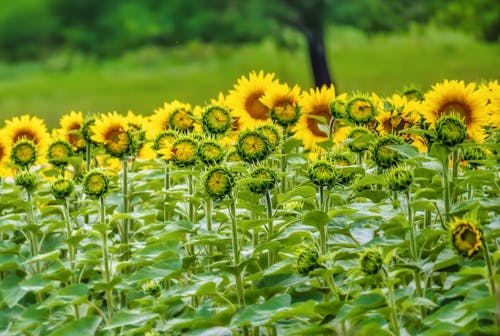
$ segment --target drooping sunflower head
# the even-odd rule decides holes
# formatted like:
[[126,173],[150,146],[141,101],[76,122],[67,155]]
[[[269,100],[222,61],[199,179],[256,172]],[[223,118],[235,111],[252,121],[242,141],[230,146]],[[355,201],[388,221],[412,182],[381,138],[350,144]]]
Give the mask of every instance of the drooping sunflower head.
[[36,187],[38,183],[38,179],[37,175],[33,173],[28,170],[22,170],[16,174],[14,180],[16,185],[17,185],[25,189],[30,192],[33,191]]
[[257,131],[252,131],[248,130],[240,132],[237,140],[236,149],[239,157],[244,161],[250,163],[255,163],[259,161],[264,160],[271,152],[271,146],[267,137],[261,132]]
[[243,76],[238,79],[237,84],[235,84],[234,89],[230,91],[226,101],[230,110],[244,128],[254,128],[260,124],[269,121],[269,108],[265,105],[260,100],[264,95],[267,89],[275,83],[274,74],[265,74],[262,70],[258,74],[255,72],[251,72],[248,77]]
[[299,105],[301,106],[302,113],[297,123],[293,128],[294,136],[302,141],[305,149],[309,149],[315,151],[320,150],[316,143],[327,140],[329,135],[322,127],[328,127],[332,119],[332,115],[330,109],[330,104],[335,98],[335,89],[333,85],[312,89],[308,92],[303,92],[299,101]]
[[91,127],[91,131],[95,134],[91,138],[98,143],[103,144],[107,152],[113,157],[122,158],[130,154],[132,147],[132,139],[128,127],[127,119],[123,116],[115,112],[112,113],[104,114],[99,117]]
[[103,196],[108,190],[109,186],[109,178],[105,173],[100,170],[94,170],[89,171],[85,174],[82,180],[83,192],[89,196],[98,198]]
[[386,174],[386,182],[389,190],[397,192],[403,192],[409,189],[413,181],[413,175],[412,170],[408,167],[403,165],[401,166],[392,167]]
[[358,95],[351,98],[347,103],[345,107],[345,111],[347,116],[349,120],[358,125],[365,125],[373,119],[375,115],[375,106],[373,102],[370,98],[365,96]]
[[52,183],[51,188],[51,192],[53,196],[57,199],[64,199],[68,197],[74,190],[74,183],[72,180],[65,178],[59,178]]
[[360,254],[359,261],[362,270],[364,274],[370,275],[374,275],[378,273],[382,267],[383,263],[381,250],[377,248],[369,248],[364,251]]
[[340,119],[347,118],[346,111],[346,103],[347,95],[343,94],[344,95],[339,96],[335,99],[329,104],[330,111],[332,115],[335,119]]
[[201,121],[203,130],[207,135],[213,136],[217,136],[225,134],[232,126],[233,120],[230,111],[221,105],[210,105],[205,108],[203,112]]
[[224,158],[224,153],[225,155],[224,149],[219,143],[213,140],[205,140],[200,143],[198,149],[198,155],[201,162],[207,165],[219,164]]
[[452,147],[462,143],[466,138],[467,128],[461,117],[455,114],[448,114],[440,117],[437,121],[435,125],[435,139],[439,142],[447,146]]
[[37,147],[34,142],[30,140],[23,139],[17,141],[12,147],[10,153],[10,158],[13,163],[17,166],[25,168],[30,166],[36,162],[38,155],[38,151]]
[[60,139],[52,142],[49,146],[47,153],[47,158],[50,163],[56,166],[65,166],[68,162],[68,158],[74,155],[73,147],[71,145],[68,141]]
[[282,136],[282,129],[281,129],[276,126],[272,124],[264,124],[260,126],[255,129],[260,132],[266,136],[269,142],[272,151],[273,151],[278,148],[281,142]]
[[330,187],[334,186],[339,180],[339,172],[331,162],[326,160],[320,160],[313,163],[309,168],[307,173],[310,180],[316,185],[321,187],[325,186]]
[[277,82],[274,82],[260,99],[261,102],[269,109],[270,117],[274,123],[285,128],[292,126],[298,121],[300,114],[300,108],[298,104],[300,93],[300,89],[297,85],[291,88],[286,84],[282,84]]
[[232,173],[228,168],[220,166],[213,166],[206,172],[203,179],[204,183],[205,190],[210,197],[216,199],[222,199],[230,194],[234,185],[234,177]]
[[394,135],[389,134],[389,135],[384,136],[377,139],[374,145],[372,155],[374,161],[379,168],[386,169],[396,165],[400,163],[402,159],[401,155],[395,150],[389,147],[396,145],[403,145],[404,141],[401,137]]
[[435,84],[430,91],[426,93],[422,108],[422,112],[425,119],[432,126],[444,115],[454,114],[460,116],[467,128],[467,136],[477,142],[483,142],[485,137],[484,132],[482,128],[488,125],[488,115],[487,100],[482,90],[476,90],[475,82],[467,85],[462,81],[451,80],[451,81],[446,80],[442,83]]
[[5,120],[5,135],[11,145],[13,145],[21,140],[27,140],[31,141],[36,145],[38,153],[45,153],[46,150],[50,141],[50,135],[48,132],[44,121],[37,117],[26,115],[19,117],[14,117],[10,120]]
[[146,142],[146,132],[144,128],[148,121],[144,116],[136,114],[129,110],[125,117],[127,122],[128,127],[128,131],[132,142],[130,153],[135,156],[143,147]]
[[408,101],[412,101],[413,100],[419,102],[423,101],[424,97],[424,96],[423,92],[419,89],[415,87],[409,87],[402,90],[401,95],[405,97]]
[[86,146],[86,141],[82,134],[81,128],[82,128],[84,122],[82,112],[71,111],[69,114],[65,114],[60,118],[61,134],[64,140],[68,141],[76,152],[85,150]]
[[362,126],[352,127],[348,135],[349,140],[346,144],[347,148],[354,153],[362,153],[366,151],[371,145],[372,136],[370,132],[366,127]]
[[195,164],[197,160],[198,156],[198,146],[196,141],[193,137],[189,136],[179,136],[174,142],[171,149],[172,155],[171,160],[179,167],[189,167]]
[[464,160],[467,161],[471,168],[476,168],[480,166],[481,162],[479,161],[485,160],[487,159],[490,153],[488,151],[484,146],[480,145],[474,145],[472,146],[468,146],[464,148],[462,155]]
[[324,267],[319,260],[319,253],[317,247],[312,243],[305,243],[298,247],[295,253],[296,257],[296,269],[299,274],[304,276],[308,276],[310,272]]
[[95,125],[96,119],[95,117],[91,117],[84,120],[81,127],[81,132],[82,136],[86,142],[94,145],[98,145],[98,143],[92,139],[95,134],[91,127]]
[[256,166],[250,173],[251,178],[248,183],[249,190],[255,193],[259,194],[263,194],[268,191],[272,190],[276,184],[277,180],[277,176],[275,172],[271,168],[262,166]]
[[450,228],[452,242],[458,253],[459,253],[465,256],[470,257],[476,253],[481,249],[482,245],[481,238],[482,234],[480,230],[476,221],[472,219],[468,218],[455,218],[455,220],[451,223]]
[[336,167],[338,174],[338,183],[342,184],[346,184],[351,182],[355,178],[356,174],[353,170],[348,167],[353,164],[353,160],[350,154],[344,151],[338,150],[332,152],[327,156],[327,160],[331,162]]

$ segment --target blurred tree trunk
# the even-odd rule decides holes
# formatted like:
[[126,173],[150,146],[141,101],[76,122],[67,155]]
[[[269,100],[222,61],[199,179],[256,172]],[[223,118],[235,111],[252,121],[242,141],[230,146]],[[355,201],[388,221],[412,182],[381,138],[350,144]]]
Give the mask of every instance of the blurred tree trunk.
[[315,84],[316,87],[320,87],[324,85],[329,85],[333,83],[330,73],[326,56],[325,48],[324,35],[322,29],[304,29],[304,33],[308,46],[309,56],[310,62]]

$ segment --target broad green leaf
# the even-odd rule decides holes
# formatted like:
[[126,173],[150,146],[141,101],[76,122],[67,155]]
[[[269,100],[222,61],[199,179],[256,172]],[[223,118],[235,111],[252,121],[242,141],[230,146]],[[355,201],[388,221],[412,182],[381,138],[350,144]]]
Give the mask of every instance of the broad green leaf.
[[374,203],[378,203],[388,198],[388,194],[385,190],[381,190],[371,189],[369,190],[363,190],[359,192],[354,193],[350,196],[351,200],[353,198],[367,198]]
[[248,325],[258,326],[263,325],[269,323],[271,319],[273,314],[282,308],[290,305],[291,301],[290,295],[286,294],[280,294],[264,302],[265,303],[251,305],[245,308],[236,319],[232,321],[232,324],[239,326]]
[[3,300],[7,305],[10,308],[14,307],[24,296],[28,292],[20,287],[19,282],[20,284],[21,279],[14,275],[11,275],[6,278],[2,279],[0,283],[0,292],[2,296]]
[[20,285],[23,290],[28,291],[33,291],[37,292],[42,290],[46,288],[51,285],[50,281],[44,279],[41,274],[35,274],[35,275],[28,279],[21,282]]
[[316,210],[314,210],[306,213],[303,217],[302,222],[306,225],[312,226],[319,230],[320,229],[321,229],[326,225],[327,225],[330,220],[329,216],[325,212]]
[[474,200],[472,199],[470,200],[466,200],[455,204],[451,207],[450,212],[452,214],[458,214],[478,208],[480,204],[478,200]]
[[450,149],[446,146],[439,143],[433,143],[429,152],[429,156],[435,158],[441,163],[447,163],[449,158],[450,153]]
[[112,319],[108,325],[104,327],[104,330],[108,330],[129,325],[142,325],[148,322],[157,318],[158,316],[155,314],[147,313],[137,310],[128,310],[122,309],[115,314]]
[[416,147],[411,145],[406,144],[404,145],[394,145],[388,146],[389,148],[394,150],[399,153],[402,157],[406,159],[410,159],[419,156],[420,154],[417,148]]
[[18,255],[6,254],[0,254],[0,271],[8,271],[12,270],[21,269],[21,265],[23,262],[19,256]]
[[302,185],[304,186],[299,186],[283,194],[278,194],[277,198],[278,202],[278,204],[281,204],[287,201],[294,200],[300,200],[306,198],[314,198],[316,195],[316,189],[314,186],[308,185]]
[[82,283],[75,284],[62,288],[58,293],[54,294],[42,303],[42,305],[50,308],[70,304],[77,304],[83,302],[87,300],[88,290],[88,286]]
[[455,301],[440,307],[439,309],[426,317],[422,321],[425,325],[430,326],[437,325],[443,323],[453,323],[457,325],[461,325],[460,321],[465,314],[467,314],[467,311],[458,308],[461,303]]
[[193,331],[190,335],[195,336],[232,336],[233,334],[231,330],[225,327],[214,327],[206,329]]
[[101,321],[101,317],[97,316],[86,316],[84,317],[70,322],[63,325],[50,334],[50,336],[91,336],[95,335],[97,329]]
[[56,250],[43,254],[39,254],[36,256],[26,261],[26,263],[31,263],[39,261],[55,261],[59,259],[59,256],[61,251],[60,250]]

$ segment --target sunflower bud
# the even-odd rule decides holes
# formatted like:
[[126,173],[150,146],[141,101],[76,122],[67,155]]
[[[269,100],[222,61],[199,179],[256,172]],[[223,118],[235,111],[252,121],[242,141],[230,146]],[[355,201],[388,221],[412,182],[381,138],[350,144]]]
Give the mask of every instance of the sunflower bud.
[[478,145],[474,145],[476,146],[470,146],[465,148],[463,152],[463,159],[469,163],[469,164],[472,168],[476,168],[482,164],[479,163],[474,161],[486,160],[488,157],[488,153],[487,149],[482,146]]
[[478,227],[477,223],[474,220],[466,218],[461,219],[459,218],[455,218],[454,222],[450,224],[450,229],[452,242],[458,253],[468,257],[472,256],[480,250],[482,246],[481,236],[481,232]]
[[123,158],[128,155],[130,155],[133,148],[133,141],[132,136],[130,132],[126,130],[117,130],[113,133],[108,135],[109,139],[105,144],[105,149],[111,156],[119,158]]
[[273,189],[276,183],[277,179],[276,173],[271,169],[266,167],[258,166],[252,170],[250,174],[251,178],[248,184],[249,190],[255,193],[259,194],[263,194],[267,191]]
[[329,104],[329,108],[332,115],[335,119],[342,119],[346,117],[346,102],[342,99],[335,99]]
[[424,97],[424,95],[421,90],[411,87],[413,88],[407,88],[403,90],[402,95],[402,96],[406,97],[408,101],[415,100],[419,102],[423,101]]
[[93,117],[89,118],[84,121],[81,127],[81,134],[85,140],[87,142],[92,144],[97,145],[97,141],[91,140],[95,133],[94,133],[91,128],[95,123],[96,119],[97,118]]
[[288,104],[279,104],[274,107],[270,109],[269,113],[271,118],[273,122],[285,128],[295,125],[298,120],[300,116],[300,109],[299,105],[295,104],[291,104],[287,103]]
[[266,136],[269,142],[271,151],[274,151],[279,145],[281,141],[282,136],[281,131],[279,128],[274,125],[270,124],[266,124],[257,128],[256,131],[259,131]]
[[107,191],[109,187],[109,180],[107,176],[103,172],[99,170],[92,170],[87,173],[83,178],[82,183],[84,193],[90,196],[96,197],[100,197],[104,195]]
[[161,132],[154,138],[152,148],[157,154],[158,156],[162,156],[159,152],[159,151],[172,148],[173,144],[177,138],[178,134],[177,132],[171,130],[167,130]]
[[248,163],[255,163],[259,161],[263,160],[270,154],[271,150],[271,146],[268,139],[265,135],[260,132],[256,131],[244,131],[239,134],[237,141],[236,149],[239,156],[242,160]]
[[179,108],[172,112],[168,120],[169,128],[177,131],[186,133],[192,131],[194,128],[194,121],[191,110],[184,108]]
[[352,141],[347,142],[346,145],[352,152],[357,153],[361,153],[366,151],[370,146],[370,142],[365,138],[370,135],[370,131],[365,127],[359,126],[360,127],[355,127],[350,130],[348,137]]
[[141,288],[144,293],[151,296],[157,296],[161,291],[161,286],[159,282],[151,279],[152,280],[148,280],[142,283]]
[[68,158],[74,155],[73,149],[70,143],[64,140],[56,140],[50,144],[47,153],[47,158],[49,162],[56,166],[63,166],[67,164],[67,158]]
[[211,140],[206,140],[201,142],[198,148],[198,155],[201,162],[207,165],[219,164],[223,160],[224,156],[224,148],[220,144],[215,141]]
[[204,176],[204,184],[205,190],[209,196],[215,199],[222,199],[226,196],[230,194],[234,183],[234,177],[230,170],[224,167],[218,166],[214,166],[207,171]]
[[375,107],[371,99],[364,97],[360,96],[356,96],[349,100],[345,108],[347,116],[350,120],[356,124],[360,125],[362,124],[366,124],[371,121],[374,117],[375,113]]
[[380,250],[375,248],[366,249],[366,250],[360,254],[359,262],[362,270],[365,274],[369,275],[373,275],[378,273],[381,268],[383,263],[381,254]]
[[207,107],[203,113],[201,121],[203,130],[206,134],[211,135],[221,135],[227,132],[231,128],[232,124],[232,117],[229,111],[221,106],[216,105],[212,105]]
[[64,199],[66,198],[73,192],[74,188],[74,184],[72,180],[64,178],[60,178],[53,182],[51,186],[51,192],[56,199]]
[[36,187],[37,183],[37,175],[28,171],[22,171],[18,173],[17,173],[14,179],[16,185],[22,187],[28,191],[31,191]]
[[400,154],[396,151],[388,147],[395,145],[400,145],[404,144],[404,140],[400,137],[390,134],[379,138],[376,142],[373,149],[373,159],[377,165],[379,167],[383,169],[389,168],[396,165],[401,162],[402,158]]
[[18,166],[23,167],[28,167],[33,164],[36,160],[38,156],[37,146],[34,142],[30,140],[23,139],[17,141],[13,146],[11,150],[10,157],[12,162]]
[[309,168],[308,173],[309,178],[315,185],[320,186],[324,186],[331,187],[337,182],[338,178],[338,173],[336,169],[331,162],[325,160],[321,160],[316,162]]
[[317,249],[311,244],[307,244],[300,247],[296,253],[297,257],[296,264],[297,272],[302,275],[306,276],[312,271],[323,267],[319,262],[319,254]]
[[413,175],[411,169],[405,166],[397,166],[399,167],[394,167],[386,173],[386,179],[388,187],[391,191],[400,192],[407,191],[405,190],[409,189],[413,181]]
[[198,147],[196,141],[192,137],[186,136],[182,136],[175,140],[172,146],[172,154],[171,158],[174,163],[179,167],[187,167],[191,166],[195,164],[198,157]]
[[437,121],[435,127],[436,140],[449,147],[453,147],[463,142],[466,138],[467,128],[465,124],[461,118],[453,114],[447,114],[440,117]]

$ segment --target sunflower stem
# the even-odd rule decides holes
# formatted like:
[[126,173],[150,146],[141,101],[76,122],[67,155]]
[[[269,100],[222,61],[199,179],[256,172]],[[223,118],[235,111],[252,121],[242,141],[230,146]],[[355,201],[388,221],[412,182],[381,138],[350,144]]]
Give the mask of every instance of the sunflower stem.
[[393,328],[393,332],[398,336],[400,335],[400,329],[398,320],[397,315],[397,309],[394,296],[394,291],[393,284],[390,278],[389,273],[384,264],[382,267],[383,275],[384,273],[384,278],[388,292],[388,297],[387,299],[390,311],[390,317],[392,328]]
[[286,175],[288,162],[288,158],[287,154],[285,150],[285,146],[287,139],[287,132],[286,128],[284,128],[283,133],[284,133],[283,142],[281,146],[281,152],[282,152],[280,164],[280,169],[282,174],[281,191],[283,193],[285,193],[287,189],[286,187],[287,183]]
[[[26,189],[28,203],[27,220],[27,225],[35,225],[35,216],[32,196],[30,192]],[[30,250],[32,258],[37,257],[39,250],[39,245],[37,237],[35,233],[30,229],[29,232],[29,236]],[[41,268],[40,261],[35,261],[35,272],[40,274]]]
[[443,176],[443,195],[444,209],[445,211],[444,216],[446,221],[450,221],[450,186],[449,165],[449,158],[447,155],[447,158],[442,162]]
[[104,278],[105,286],[105,293],[109,320],[111,320],[113,313],[113,298],[112,289],[109,288],[111,278],[111,274],[109,260],[107,241],[106,210],[104,197],[100,195],[99,200],[100,208],[100,218],[101,230],[100,230],[102,241],[103,274]]
[[[271,195],[269,190],[267,190],[264,195],[266,206],[267,217],[268,223],[268,234],[267,239],[269,243],[272,239],[274,229],[273,226],[273,212]],[[272,251],[268,249],[268,267],[270,267],[273,263],[274,256]]]
[[232,199],[229,206],[229,210],[231,222],[232,239],[233,261],[233,265],[235,268],[235,275],[237,294],[238,300],[238,304],[244,307],[246,306],[244,293],[244,289],[241,277],[241,272],[239,268],[240,258],[240,253],[238,233],[235,201],[236,200]]
[[164,222],[166,223],[170,218],[170,212],[168,208],[167,202],[168,200],[168,196],[167,194],[170,188],[170,167],[168,163],[165,163],[164,172],[164,193],[165,191],[164,198],[163,210],[164,214]]
[[[126,216],[130,213],[129,204],[129,200],[128,177],[128,173],[129,169],[128,164],[128,159],[123,157],[122,162],[122,194],[123,198],[122,200],[123,204],[123,208],[122,210],[124,215]],[[130,253],[129,239],[130,221],[128,217],[124,217],[122,220],[122,243],[124,247],[124,252],[123,259],[128,261]]]
[[496,295],[496,288],[494,279],[495,273],[493,268],[493,264],[491,258],[491,257],[487,243],[486,239],[483,236],[483,246],[484,244],[483,253],[484,259],[487,267],[488,275],[488,279],[490,287],[490,291],[492,295]]
[[66,228],[66,237],[68,246],[69,262],[70,271],[71,271],[70,283],[73,283],[75,280],[74,270],[75,256],[75,249],[71,241],[72,235],[72,231],[71,220],[69,210],[69,203],[67,198],[64,199],[63,208],[63,216]]

